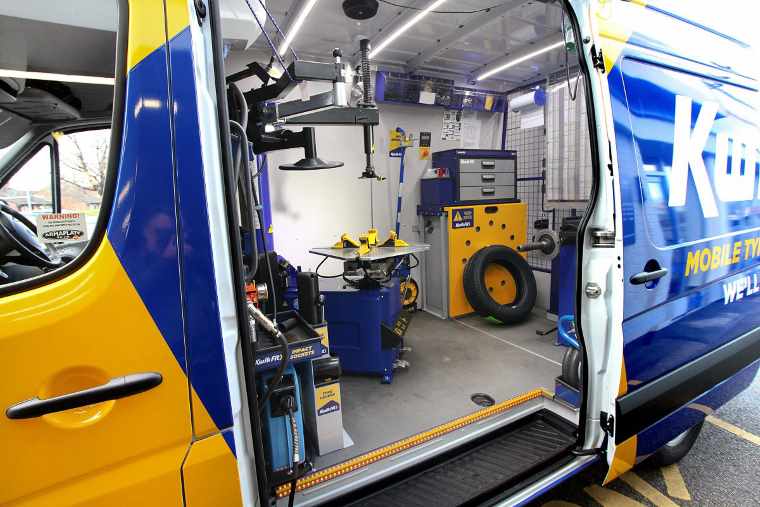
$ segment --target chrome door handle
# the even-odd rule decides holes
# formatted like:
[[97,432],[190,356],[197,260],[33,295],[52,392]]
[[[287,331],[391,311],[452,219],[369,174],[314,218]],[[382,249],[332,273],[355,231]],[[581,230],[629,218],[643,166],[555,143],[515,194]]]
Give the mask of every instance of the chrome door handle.
[[631,284],[638,285],[644,284],[648,282],[657,280],[663,277],[668,274],[668,269],[664,268],[660,268],[652,271],[645,271],[632,275],[629,281]]
[[77,408],[88,405],[121,398],[144,392],[157,386],[162,382],[162,374],[155,372],[144,372],[114,378],[102,385],[46,399],[33,398],[13,405],[6,410],[6,416],[10,419],[22,419],[35,418],[47,414]]

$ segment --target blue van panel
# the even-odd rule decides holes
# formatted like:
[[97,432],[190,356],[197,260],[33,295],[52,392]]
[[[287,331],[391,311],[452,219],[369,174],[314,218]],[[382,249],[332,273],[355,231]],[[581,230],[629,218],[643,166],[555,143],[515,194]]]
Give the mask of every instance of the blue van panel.
[[175,132],[174,145],[174,186],[177,197],[176,210],[177,216],[176,227],[181,278],[184,329],[189,367],[187,372],[191,383],[214,423],[215,428],[205,427],[197,417],[197,407],[193,412],[195,422],[194,429],[200,436],[209,431],[215,432],[232,426],[233,422],[216,287],[216,278],[212,254],[212,236],[207,209],[196,95],[196,83],[194,78],[190,28],[186,28],[168,42],[171,70],[171,98],[175,106],[171,108]]
[[[757,92],[747,87],[745,79],[735,79],[728,73],[718,76],[701,67],[684,63],[679,68],[667,59],[629,45],[608,77],[615,125],[623,214],[624,264],[625,280],[645,269],[646,262],[655,261],[670,273],[651,286],[625,284],[624,353],[629,392],[749,331],[760,326],[760,298],[749,297],[760,275],[755,267],[760,250],[760,201],[757,197],[757,140],[760,134],[756,121]],[[726,291],[737,290],[737,284],[743,284],[745,297],[728,300]],[[694,151],[702,154],[704,170],[692,163]],[[676,166],[687,177],[678,180]],[[742,189],[752,180],[749,191]]]

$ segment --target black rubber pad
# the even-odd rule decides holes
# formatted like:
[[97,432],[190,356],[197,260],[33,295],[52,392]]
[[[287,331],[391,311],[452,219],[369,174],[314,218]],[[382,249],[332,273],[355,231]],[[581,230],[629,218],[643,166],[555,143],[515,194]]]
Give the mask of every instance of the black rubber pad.
[[352,505],[376,507],[400,506],[404,507],[429,506],[442,507],[478,504],[507,489],[522,479],[565,454],[572,448],[576,440],[571,426],[560,421],[552,414],[543,411],[527,418],[508,430],[448,458],[410,476],[399,477],[386,481],[387,486],[379,491],[368,492],[360,496],[354,495],[350,500]]

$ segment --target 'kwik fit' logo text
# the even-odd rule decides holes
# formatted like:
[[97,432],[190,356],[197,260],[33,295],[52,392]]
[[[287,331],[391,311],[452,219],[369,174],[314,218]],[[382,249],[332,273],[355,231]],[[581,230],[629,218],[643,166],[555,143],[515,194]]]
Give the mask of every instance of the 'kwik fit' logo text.
[[[703,214],[705,218],[717,217],[719,213],[716,199],[725,202],[751,201],[760,196],[760,188],[756,184],[757,165],[760,160],[759,153],[760,133],[755,129],[744,132],[727,133],[720,130],[716,135],[715,154],[712,182],[709,176],[703,156],[708,139],[713,127],[719,107],[715,102],[704,102],[699,112],[695,126],[691,129],[692,107],[692,98],[676,95],[672,169],[670,178],[669,207],[685,206],[689,174],[693,179]],[[731,154],[729,165],[729,150]]]

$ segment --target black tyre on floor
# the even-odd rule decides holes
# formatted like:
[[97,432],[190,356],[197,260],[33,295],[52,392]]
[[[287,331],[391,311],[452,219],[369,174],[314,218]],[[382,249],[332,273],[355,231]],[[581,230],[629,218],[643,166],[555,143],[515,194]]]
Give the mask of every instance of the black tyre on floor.
[[697,424],[672,440],[666,444],[647,459],[647,464],[660,467],[670,465],[679,461],[686,456],[694,444],[700,433],[704,423],[704,419]]
[[[465,295],[469,303],[480,315],[493,317],[504,323],[516,323],[525,319],[531,311],[535,303],[536,295],[536,282],[532,270],[525,259],[516,251],[506,246],[500,245],[493,245],[477,251],[469,260],[464,270],[463,279]],[[516,295],[513,303],[501,304],[492,297],[485,284],[485,273],[490,264],[500,265],[510,273],[516,283]]]
[[582,356],[581,351],[574,348],[568,348],[563,356],[562,367],[562,379],[573,388],[580,389],[582,384]]

